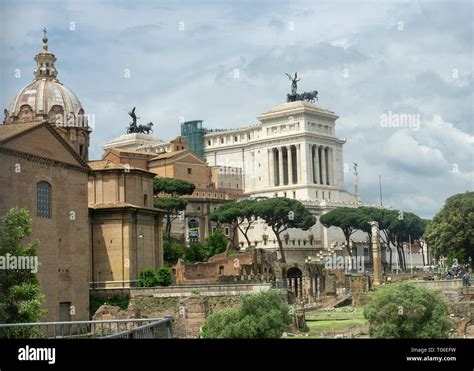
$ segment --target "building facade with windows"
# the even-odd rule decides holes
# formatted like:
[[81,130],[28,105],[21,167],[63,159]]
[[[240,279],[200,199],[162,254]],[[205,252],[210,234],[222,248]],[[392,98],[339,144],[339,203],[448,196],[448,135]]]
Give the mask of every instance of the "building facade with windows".
[[[313,212],[318,219],[317,224],[308,231],[288,230],[283,237],[288,260],[302,261],[309,256],[316,256],[319,251],[334,246],[336,250],[341,251],[341,245],[344,240],[342,233],[336,228],[325,229],[319,222],[320,215],[338,206],[356,207],[361,204],[359,197],[347,191],[344,186],[344,168],[349,169],[348,164],[344,165],[343,148],[345,141],[336,137],[336,121],[338,117],[335,113],[318,105],[302,101],[296,101],[279,105],[261,114],[258,118],[261,123],[234,130],[221,130],[207,133],[204,138],[204,151],[207,162],[212,166],[229,166],[241,169],[244,192],[247,197],[286,197],[299,200]],[[278,245],[274,234],[263,221],[259,220],[251,227],[249,235],[253,246],[265,248],[276,249]],[[246,247],[245,239],[241,239],[241,247]],[[355,238],[366,239],[362,235]]]
[[[285,197],[297,199],[312,211],[318,220],[317,224],[308,231],[288,230],[283,237],[288,260],[302,261],[309,256],[315,256],[323,250],[327,252],[331,246],[336,251],[343,252],[344,235],[336,228],[324,228],[319,222],[319,216],[338,206],[355,207],[361,205],[360,197],[347,191],[344,185],[344,174],[349,171],[349,165],[344,163],[343,152],[344,139],[339,139],[336,135],[336,122],[338,117],[334,112],[315,104],[303,101],[297,101],[279,105],[263,113],[258,117],[259,123],[241,128],[228,130],[211,130],[203,129],[202,144],[205,160],[212,170],[211,174],[214,184],[218,187],[237,185],[236,179],[241,179],[241,186],[245,197]],[[278,244],[273,233],[263,221],[259,220],[250,229],[249,236],[253,246],[277,250]],[[141,137],[134,141],[122,136],[106,144],[105,148],[113,143],[117,148],[138,150],[145,148],[149,151],[157,151],[167,143],[157,139],[154,144],[151,135],[147,140]],[[367,235],[360,233],[356,233],[353,240],[358,243],[367,241]],[[240,242],[242,248],[247,248],[245,239],[241,237]]]
[[0,216],[4,216],[11,208],[28,208],[32,219],[32,230],[31,239],[39,241],[38,256],[39,264],[38,275],[41,291],[45,297],[44,306],[47,311],[44,320],[54,321],[69,320],[89,320],[90,249],[87,192],[87,180],[90,169],[87,163],[90,132],[89,119],[76,95],[58,80],[58,71],[55,66],[56,56],[48,50],[48,40],[45,32],[42,49],[34,58],[36,64],[33,81],[19,91],[5,110],[3,123],[0,127]]
[[343,157],[343,145],[345,141],[336,137],[335,130],[337,115],[326,109],[304,101],[298,101],[280,105],[264,113],[259,116],[260,124],[234,130],[210,132],[206,134],[204,145],[205,157],[210,165],[238,167],[242,169],[245,194],[259,196],[284,196],[301,200],[328,200],[356,202],[358,198],[344,190]]
[[[32,218],[31,240],[39,241],[38,256],[39,264],[38,275],[40,289],[45,298],[43,306],[48,311],[42,320],[49,321],[89,320],[89,282],[114,281],[133,281],[141,268],[159,268],[163,262],[161,229],[162,221],[159,211],[152,206],[153,195],[152,182],[155,174],[142,170],[130,171],[130,167],[92,163],[96,166],[93,170],[87,163],[90,132],[89,122],[77,97],[57,79],[56,58],[48,49],[46,34],[43,40],[43,48],[35,57],[36,65],[33,82],[21,89],[4,112],[5,116],[0,129],[0,218],[12,208],[27,208]],[[143,159],[137,154],[132,160],[140,163]],[[184,140],[176,140],[175,147],[184,145]]]
[[6,215],[11,208],[28,208],[32,221],[32,231],[29,241],[38,240],[38,258],[39,266],[37,274],[41,291],[45,297],[43,306],[47,311],[43,321],[89,320],[89,296],[90,262],[88,209],[87,204],[87,183],[89,166],[48,122],[35,121],[0,126],[0,217]]
[[[178,137],[172,141],[171,151],[157,153],[153,151],[133,150],[113,147],[106,149],[103,155],[103,161],[111,161],[121,165],[145,170],[154,176],[180,179],[193,183],[196,187],[193,193],[182,197],[187,200],[187,206],[184,214],[172,222],[171,232],[172,238],[182,239],[188,242],[202,240],[208,236],[216,225],[209,220],[209,214],[222,204],[243,197],[241,170],[237,168],[217,167],[209,167],[204,158],[187,149],[183,149],[182,137]],[[223,226],[223,231],[229,235],[229,226]]]

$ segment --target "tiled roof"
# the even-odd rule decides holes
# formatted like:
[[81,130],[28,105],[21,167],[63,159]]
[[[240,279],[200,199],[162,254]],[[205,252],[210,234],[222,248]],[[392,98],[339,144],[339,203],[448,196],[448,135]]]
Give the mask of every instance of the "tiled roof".
[[88,207],[92,209],[105,209],[126,208],[132,208],[143,209],[156,212],[161,212],[164,210],[157,208],[150,208],[136,205],[124,202],[110,202],[108,203],[89,203]]
[[0,125],[0,143],[5,141],[22,133],[26,131],[41,125],[43,121],[36,121],[38,122],[33,122],[13,124],[6,124]]
[[131,166],[127,166],[123,164],[114,162],[109,160],[95,160],[93,161],[89,161],[88,163],[92,170],[110,170],[121,169],[119,170],[126,169],[134,170],[138,168],[136,168]]
[[[35,121],[31,122],[21,123],[6,124],[0,125],[0,145],[16,137],[24,134],[39,127],[44,127],[52,133],[52,135],[56,137],[58,141],[64,145],[64,146],[84,168],[89,169],[87,162],[80,156],[76,152],[62,136],[54,129],[52,125],[45,121]],[[58,159],[50,159],[53,160],[60,160]]]
[[144,169],[131,166],[127,164],[125,164],[114,162],[110,160],[95,160],[93,161],[88,162],[89,167],[93,170],[95,171],[106,170],[120,170],[135,171],[139,171],[147,173],[153,176],[157,175],[153,173]]
[[109,151],[117,153],[122,153],[133,154],[142,155],[150,157],[153,157],[157,155],[157,153],[156,152],[142,151],[136,150],[132,150],[117,148],[111,148]]
[[184,153],[188,151],[189,150],[181,150],[179,151],[169,152],[161,154],[159,154],[152,158],[151,160],[158,160],[170,158],[177,156]]

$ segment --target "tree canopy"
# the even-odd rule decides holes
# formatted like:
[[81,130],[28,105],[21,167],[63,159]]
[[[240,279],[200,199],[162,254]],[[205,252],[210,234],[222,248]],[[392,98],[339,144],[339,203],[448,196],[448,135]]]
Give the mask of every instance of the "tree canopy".
[[178,259],[182,258],[184,256],[184,252],[181,246],[178,242],[171,240],[168,236],[164,236],[163,239],[163,257],[165,261],[166,262],[173,265],[177,263]]
[[238,200],[240,201],[235,201],[224,204],[215,210],[210,215],[210,220],[218,223],[218,225],[225,224],[230,224],[232,232],[230,239],[233,243],[235,240],[237,229],[244,235],[249,247],[251,244],[248,235],[248,231],[257,219],[255,208],[257,201],[255,200]]
[[339,227],[342,231],[345,237],[346,243],[346,247],[349,255],[352,255],[349,245],[351,235],[358,229],[365,228],[365,226],[361,228],[361,219],[364,214],[357,208],[342,207],[338,207],[330,211],[325,214],[321,215],[320,219],[320,223],[324,226],[328,228],[332,226]]
[[370,324],[370,336],[376,338],[402,339],[409,338],[448,338],[452,324],[450,319],[447,314],[447,306],[443,298],[438,292],[424,287],[406,283],[401,283],[381,287],[377,289],[372,298],[364,309],[364,315]]
[[281,233],[290,228],[298,228],[304,230],[308,230],[316,223],[316,219],[311,213],[300,201],[283,197],[275,197],[258,201],[255,206],[255,215],[264,220],[274,233],[278,242],[282,263],[286,263],[286,259],[281,238]]
[[430,247],[432,254],[436,257],[444,256],[451,259],[456,258],[461,262],[467,263],[468,257],[474,258],[474,192],[466,192],[449,197],[442,208],[428,225],[424,237]]
[[155,178],[153,184],[154,192],[155,194],[164,193],[174,196],[174,197],[193,194],[196,186],[194,184],[184,180],[173,178],[159,177],[161,178]]
[[171,232],[172,221],[178,218],[180,212],[185,210],[188,202],[184,199],[178,197],[165,195],[167,196],[155,197],[154,200],[154,207],[163,210],[164,212],[167,223],[166,224],[165,234],[169,237]]
[[348,253],[352,255],[349,246],[349,242],[352,235],[358,230],[365,232],[371,237],[371,230],[370,221],[377,221],[379,225],[380,235],[381,239],[389,250],[390,256],[390,267],[392,264],[392,246],[394,246],[398,254],[400,264],[403,269],[406,269],[405,256],[403,245],[404,242],[413,241],[418,241],[422,238],[427,222],[413,213],[375,207],[359,207],[355,208],[343,207],[338,207],[321,216],[319,221],[326,227],[339,227],[342,231],[345,237]]
[[297,228],[307,230],[313,226],[316,222],[315,218],[307,208],[300,202],[296,200],[283,197],[277,197],[260,200],[246,200],[236,201],[225,204],[218,208],[210,215],[210,219],[217,222],[218,224],[227,223],[231,224],[233,232],[231,240],[233,241],[237,229],[239,229],[246,239],[249,247],[251,244],[248,233],[252,225],[260,218],[264,220],[274,233],[278,242],[282,262],[286,262],[286,259],[281,238],[281,233],[290,228]]
[[187,201],[179,197],[186,195],[189,195],[193,193],[195,189],[195,185],[184,180],[172,178],[161,177],[159,178],[155,178],[153,182],[153,187],[154,195],[159,197],[154,197],[154,207],[164,210],[166,221],[166,225],[165,234],[170,237],[172,222],[178,218],[180,212],[184,211],[187,205]]
[[209,256],[213,256],[222,253],[226,250],[227,246],[227,239],[225,235],[222,231],[221,229],[216,229],[215,231],[206,238],[206,246],[209,251]]

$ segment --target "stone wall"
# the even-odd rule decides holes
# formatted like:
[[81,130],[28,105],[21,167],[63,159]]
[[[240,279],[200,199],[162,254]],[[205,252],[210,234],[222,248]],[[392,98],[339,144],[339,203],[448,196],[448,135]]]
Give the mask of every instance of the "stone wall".
[[370,287],[370,280],[369,276],[365,275],[351,275],[350,278],[350,288],[352,293],[360,293],[367,292],[369,287]]
[[420,285],[431,289],[440,290],[455,290],[462,287],[462,279],[455,279],[451,280],[441,280],[427,281],[421,280],[413,281],[409,281],[409,283],[416,285]]
[[173,318],[173,332],[175,337],[184,338],[195,338],[199,336],[200,327],[202,326],[209,315],[224,309],[240,307],[240,296],[214,296],[192,295],[185,297],[169,297],[137,296],[132,298],[130,302],[129,309],[134,311],[138,310],[143,317],[163,317],[170,314]]
[[102,288],[100,289],[91,289],[90,292],[90,297],[92,298],[101,299],[105,299],[116,296],[126,297],[130,297],[130,288]]
[[178,297],[187,297],[196,294],[212,297],[213,296],[239,296],[271,290],[272,285],[269,283],[250,283],[246,284],[230,284],[226,285],[220,284],[198,285],[186,285],[150,288],[136,288],[130,289],[130,298],[147,297],[161,297],[165,298]]
[[468,338],[474,338],[474,301],[461,301],[457,302],[451,302],[448,306],[448,310],[453,321],[455,331],[457,336],[461,338],[467,337]]
[[434,274],[424,273],[418,273],[408,274],[404,273],[402,274],[385,274],[385,279],[388,280],[393,283],[394,282],[404,281],[409,280],[422,280],[424,276],[432,275]]
[[314,241],[314,246],[309,245],[309,244],[303,247],[288,247],[291,241],[283,244],[287,246],[284,249],[286,260],[288,263],[292,263],[297,262],[295,263],[303,264],[308,257],[309,256],[316,256],[320,249],[320,245],[316,246],[316,242],[320,243],[320,241]]
[[173,316],[173,331],[176,337],[198,337],[199,333],[199,329],[203,324],[209,315],[221,310],[229,308],[237,308],[240,304],[241,296],[271,290],[271,283],[254,283],[256,284],[208,285],[189,285],[149,288],[136,288],[130,290],[130,296],[129,311],[139,311],[143,317],[163,317],[169,315]]
[[269,281],[275,278],[273,264],[274,255],[262,249],[249,249],[251,250],[230,255],[228,250],[221,254],[211,257],[207,262],[187,263],[180,259],[175,267],[176,273],[176,284],[188,284],[205,283],[254,280],[259,281]]
[[367,292],[363,293],[357,292],[359,293],[354,293],[352,296],[352,306],[363,306],[369,302],[371,300],[372,296],[372,292]]

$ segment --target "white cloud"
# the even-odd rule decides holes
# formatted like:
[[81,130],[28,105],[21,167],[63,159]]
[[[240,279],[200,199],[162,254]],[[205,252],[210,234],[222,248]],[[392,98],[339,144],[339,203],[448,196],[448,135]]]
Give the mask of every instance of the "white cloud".
[[[133,1],[96,2],[75,0],[32,2],[24,0],[2,1],[0,20],[6,36],[2,39],[0,105],[6,107],[16,92],[31,81],[35,54],[41,47],[42,27],[49,28],[50,49],[57,55],[60,80],[77,94],[88,112],[96,114],[96,130],[92,133],[91,158],[100,157],[102,143],[122,133],[129,120],[126,111],[135,105],[143,120],[156,122],[155,136],[167,139],[179,134],[179,116],[191,119],[203,119],[206,127],[213,128],[238,127],[255,123],[260,113],[284,101],[289,85],[283,73],[298,71],[301,90],[319,90],[319,104],[333,110],[341,117],[337,123],[338,136],[347,138],[344,154],[345,163],[358,162],[360,166],[362,199],[370,203],[378,201],[378,175],[383,174],[385,199],[396,207],[409,207],[411,199],[415,203],[411,210],[431,217],[450,194],[473,188],[473,141],[472,4],[466,1],[444,2],[265,1],[259,2],[181,2],[179,6],[168,1],[149,2]],[[422,127],[418,132],[380,127],[380,115],[389,112],[421,114]],[[123,79],[123,68],[131,68],[131,79]],[[15,68],[22,68],[22,78],[16,79],[13,75]],[[72,32],[68,29],[70,21],[75,21],[77,28]],[[179,31],[178,24],[185,21],[185,32]],[[233,77],[234,68],[239,68],[239,79]],[[403,21],[403,31],[397,29],[398,21]],[[351,176],[345,175],[348,186],[352,183]],[[459,172],[452,173],[453,165],[458,165]],[[289,22],[293,22],[294,30],[289,30]],[[345,68],[349,73],[348,77],[342,76]]]
[[423,176],[428,176],[441,173],[448,171],[449,165],[442,152],[438,149],[421,144],[416,141],[407,129],[398,129],[389,139],[384,146],[384,154],[387,161],[387,165],[391,166],[396,170],[406,171]]

